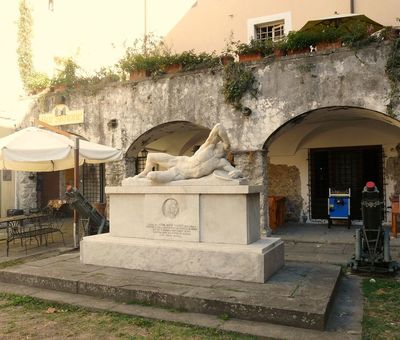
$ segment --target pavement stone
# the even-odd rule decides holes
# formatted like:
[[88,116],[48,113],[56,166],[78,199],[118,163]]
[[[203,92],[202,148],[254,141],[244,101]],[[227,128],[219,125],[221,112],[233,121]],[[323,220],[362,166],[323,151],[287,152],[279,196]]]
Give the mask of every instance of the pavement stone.
[[[89,296],[68,293],[24,286],[0,282],[0,291],[10,293],[30,295],[47,301],[65,304],[71,304],[97,311],[110,311],[135,316],[181,323],[198,326],[221,329],[222,330],[257,336],[264,338],[285,339],[307,339],[314,340],[335,339],[354,340],[360,338],[360,330],[351,326],[363,316],[361,315],[345,314],[340,321],[343,327],[335,327],[335,315],[331,315],[328,321],[327,330],[323,331],[299,328],[269,323],[235,319],[221,320],[219,316],[170,310],[151,306],[147,306],[119,303],[112,300]],[[344,303],[336,298],[332,311],[337,310],[340,314],[340,308]],[[353,278],[349,278],[349,282],[354,282]]]
[[318,329],[324,329],[331,298],[340,274],[340,266],[289,263],[264,284],[207,278],[201,278],[179,275],[87,265],[81,264],[78,257],[68,254],[45,260],[35,261],[0,270],[0,281],[21,284],[42,288],[112,299],[116,301],[147,303],[159,306],[186,310],[191,312],[217,315],[226,314],[236,318],[278,323],[300,327]]

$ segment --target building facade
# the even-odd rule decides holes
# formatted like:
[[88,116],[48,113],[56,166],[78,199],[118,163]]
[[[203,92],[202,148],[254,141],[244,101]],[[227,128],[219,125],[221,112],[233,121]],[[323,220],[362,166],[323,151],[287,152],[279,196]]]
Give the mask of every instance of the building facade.
[[399,25],[398,19],[400,11],[400,2],[396,0],[332,0],[328,1],[312,0],[282,0],[278,1],[262,0],[251,0],[247,1],[235,0],[198,0],[186,14],[165,37],[166,42],[178,52],[192,49],[198,52],[210,52],[214,51],[221,52],[229,40],[239,40],[243,42],[248,42],[253,38],[263,38],[267,37],[276,40],[292,31],[300,30],[307,21],[340,15],[351,14],[363,14],[375,21],[385,26],[392,26]]
[[[343,48],[333,51],[266,59],[249,65],[257,79],[259,91],[257,98],[246,96],[242,103],[251,110],[251,115],[245,115],[224,101],[222,90],[224,69],[202,70],[163,76],[157,79],[111,83],[90,90],[80,89],[66,93],[49,93],[33,107],[30,116],[37,117],[42,112],[49,112],[63,97],[70,110],[85,110],[84,123],[67,125],[62,128],[89,140],[122,149],[125,155],[124,161],[105,165],[105,185],[119,185],[122,179],[140,172],[146,152],[165,152],[177,155],[191,155],[204,140],[215,123],[222,123],[227,130],[231,142],[235,165],[255,184],[263,184],[262,211],[262,223],[267,226],[267,195],[286,196],[287,220],[319,222],[326,219],[328,188],[352,189],[352,219],[360,220],[360,195],[366,180],[376,181],[386,207],[390,206],[390,196],[400,192],[400,124],[398,117],[387,115],[392,84],[384,73],[391,47],[389,43],[383,42],[358,50]],[[67,176],[61,174],[60,187]],[[384,219],[389,222],[390,213]],[[392,112],[399,112],[398,106]]]

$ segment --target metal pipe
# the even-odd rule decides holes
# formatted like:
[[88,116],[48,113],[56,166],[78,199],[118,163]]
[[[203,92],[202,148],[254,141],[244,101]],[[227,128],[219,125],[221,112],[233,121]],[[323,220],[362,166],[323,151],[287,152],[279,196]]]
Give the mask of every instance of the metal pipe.
[[[79,190],[79,138],[75,136],[74,145],[74,187]],[[78,232],[79,234],[78,222],[79,218],[78,213],[76,209],[74,209],[73,233],[74,239],[74,247],[75,249],[79,247],[78,243],[79,237]]]
[[144,46],[144,53],[146,56],[147,52],[147,19],[147,0],[144,0],[144,38],[143,42]]
[[355,251],[355,259],[356,261],[360,261],[361,259],[361,235],[360,228],[357,228],[356,231]]
[[388,263],[389,261],[390,263],[390,233],[387,227],[386,229],[385,227],[384,232],[384,262]]
[[353,14],[355,13],[355,2],[354,0],[350,0],[350,13]]

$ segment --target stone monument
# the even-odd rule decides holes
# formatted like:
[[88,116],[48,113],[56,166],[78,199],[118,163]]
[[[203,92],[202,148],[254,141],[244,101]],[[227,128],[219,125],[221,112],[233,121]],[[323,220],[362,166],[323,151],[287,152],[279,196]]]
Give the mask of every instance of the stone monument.
[[[278,238],[270,238],[260,239],[260,186],[250,186],[239,170],[235,168],[226,160],[225,156],[230,147],[229,139],[224,128],[218,123],[212,130],[208,138],[193,156],[174,156],[163,153],[149,153],[144,171],[137,176],[124,179],[121,187],[107,187],[105,192],[109,195],[110,211],[110,233],[86,237],[81,241],[81,259],[82,263],[133,269],[256,282],[264,282],[284,264],[284,253],[283,242]],[[156,164],[164,169],[160,171],[151,171]]]

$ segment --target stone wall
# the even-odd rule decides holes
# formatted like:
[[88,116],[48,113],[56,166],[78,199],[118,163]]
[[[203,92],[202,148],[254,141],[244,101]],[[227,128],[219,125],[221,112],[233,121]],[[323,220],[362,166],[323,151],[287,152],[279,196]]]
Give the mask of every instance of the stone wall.
[[388,157],[387,161],[386,162],[386,174],[390,180],[391,179],[394,183],[394,192],[388,194],[400,195],[400,145],[399,143],[396,147],[397,155],[393,157]]
[[28,178],[29,174],[28,172],[15,172],[16,179],[15,179],[18,184],[18,189],[16,192],[16,207],[23,209],[27,212],[31,208],[36,208],[37,197],[36,188],[36,178],[32,179]]
[[[225,102],[221,90],[223,84],[222,69],[212,70],[203,70],[163,76],[157,79],[150,79],[138,82],[126,81],[61,93],[48,94],[37,102],[26,121],[27,126],[31,116],[38,117],[39,113],[48,112],[63,99],[70,110],[85,109],[85,123],[66,126],[62,128],[92,141],[116,147],[126,152],[134,141],[145,132],[161,124],[178,121],[186,121],[210,129],[217,123],[222,123],[227,130],[238,167],[251,177],[252,181],[263,184],[265,197],[267,184],[265,160],[263,146],[266,140],[275,130],[294,117],[314,109],[331,106],[354,106],[386,113],[390,88],[390,84],[384,72],[389,48],[385,43],[355,51],[343,48],[334,52],[289,56],[278,59],[270,58],[258,63],[251,63],[248,67],[252,69],[259,83],[259,94],[257,98],[245,97],[242,102],[252,110],[250,117],[243,115]],[[133,159],[122,162],[106,165],[106,185],[118,185],[125,176],[133,174]],[[291,215],[296,216],[298,209],[298,203],[293,203]],[[109,124],[114,118],[117,124]]]
[[268,214],[264,213],[268,210],[267,201],[267,192],[266,159],[266,150],[261,150],[259,151],[242,152],[234,154],[234,165],[242,171],[243,175],[249,179],[249,183],[253,185],[261,185],[263,189],[260,196],[260,213],[261,219],[260,223],[261,231],[265,229],[268,234],[270,230],[267,230],[268,222]]
[[[70,109],[85,109],[85,123],[64,127],[68,130],[96,142],[112,145],[125,151],[142,134],[152,128],[165,123],[177,121],[188,121],[209,129],[219,122],[224,125],[231,140],[232,149],[236,151],[248,151],[261,150],[268,136],[286,122],[299,115],[314,109],[331,106],[355,106],[385,113],[390,87],[385,71],[388,49],[387,45],[378,45],[355,51],[343,48],[333,53],[322,53],[283,57],[279,59],[269,58],[262,62],[249,64],[258,79],[260,92],[257,98],[245,97],[242,104],[251,108],[252,114],[246,117],[225,102],[222,93],[222,70],[204,70],[163,76],[155,80],[150,79],[138,82],[122,82],[109,84],[88,90],[84,88],[60,94],[49,94],[33,107],[31,114],[36,117],[41,112],[49,112],[60,100],[61,96],[65,96],[65,102]],[[117,127],[113,127],[108,123],[113,119],[117,119]]]
[[[303,206],[303,200],[301,194],[300,171],[296,166],[279,165],[271,164],[269,162],[267,171],[268,181],[268,194],[271,196],[285,196],[286,200],[285,205],[286,209],[285,220],[292,221],[299,221],[300,219]],[[283,182],[282,178],[286,178]]]

